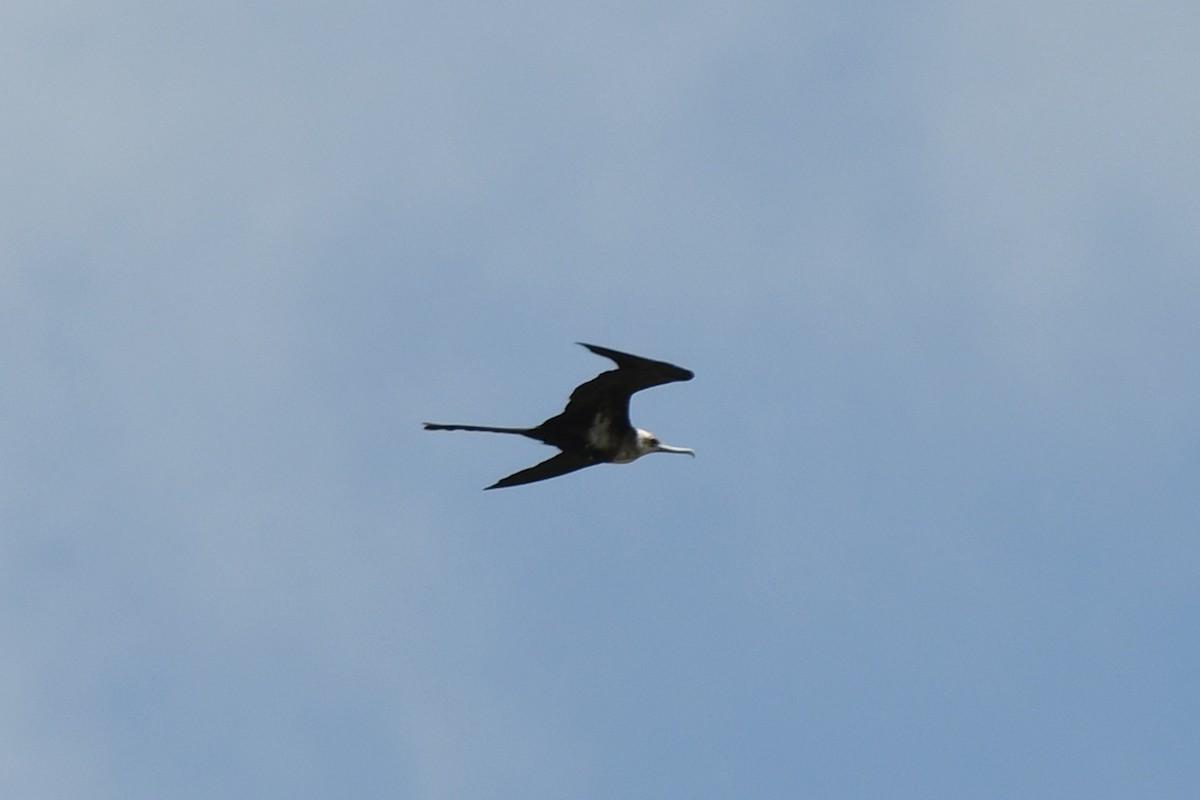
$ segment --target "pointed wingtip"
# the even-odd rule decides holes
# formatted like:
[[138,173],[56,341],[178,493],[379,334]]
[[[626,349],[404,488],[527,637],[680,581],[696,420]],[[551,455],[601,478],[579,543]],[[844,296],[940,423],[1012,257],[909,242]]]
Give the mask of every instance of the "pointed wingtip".
[[595,354],[611,360],[621,368],[638,368],[647,367],[663,371],[664,376],[669,375],[666,381],[686,381],[695,377],[692,371],[670,363],[624,352],[601,346],[583,342],[575,342]]

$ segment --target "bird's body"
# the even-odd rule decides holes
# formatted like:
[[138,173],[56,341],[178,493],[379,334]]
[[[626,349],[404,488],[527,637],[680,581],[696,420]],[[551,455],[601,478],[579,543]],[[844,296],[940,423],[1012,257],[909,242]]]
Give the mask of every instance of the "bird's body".
[[628,408],[631,395],[640,390],[670,382],[691,380],[695,375],[690,371],[665,362],[656,361],[594,345],[580,343],[592,352],[615,361],[619,368],[602,373],[574,390],[563,412],[531,428],[425,423],[425,430],[461,430],[519,434],[558,448],[562,452],[548,460],[502,479],[487,489],[507,487],[542,480],[601,463],[627,463],[651,452],[695,453],[689,449],[665,446],[651,433],[633,427],[629,420]]

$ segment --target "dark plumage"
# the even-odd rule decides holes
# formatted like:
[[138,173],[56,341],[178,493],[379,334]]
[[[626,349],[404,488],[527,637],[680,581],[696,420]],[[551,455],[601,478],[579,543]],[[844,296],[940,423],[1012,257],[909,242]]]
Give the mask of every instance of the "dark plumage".
[[579,343],[595,354],[611,359],[618,366],[580,385],[573,391],[563,412],[531,428],[424,423],[425,430],[461,430],[519,434],[556,447],[562,452],[543,462],[497,481],[486,489],[502,488],[548,479],[600,463],[627,463],[651,452],[694,453],[691,449],[665,446],[652,433],[632,427],[629,418],[629,399],[636,391],[671,382],[691,380],[695,373],[674,365],[589,344]]

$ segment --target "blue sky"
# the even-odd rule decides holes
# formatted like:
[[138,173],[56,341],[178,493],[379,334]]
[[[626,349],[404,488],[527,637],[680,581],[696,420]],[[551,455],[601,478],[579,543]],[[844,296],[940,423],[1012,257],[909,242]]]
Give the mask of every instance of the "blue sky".
[[[1186,2],[1124,4],[1028,3],[297,3],[8,2],[0,13],[0,204],[0,638],[0,788],[5,796],[71,798],[936,798],[1191,797],[1200,781],[1200,421],[1200,148],[1200,10]],[[571,388],[608,365],[572,343],[582,339],[691,367],[698,377],[637,396],[633,420],[699,458],[653,457],[496,493],[482,487],[549,454],[525,439],[421,432],[421,420],[527,425],[558,412]]]

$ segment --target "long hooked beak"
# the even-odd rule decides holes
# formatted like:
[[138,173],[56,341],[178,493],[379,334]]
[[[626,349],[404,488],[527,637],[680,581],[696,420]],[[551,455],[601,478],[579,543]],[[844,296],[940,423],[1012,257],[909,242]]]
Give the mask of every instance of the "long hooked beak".
[[695,458],[695,451],[689,448],[677,447],[660,444],[655,449],[656,452],[661,452],[683,454],[687,454]]

